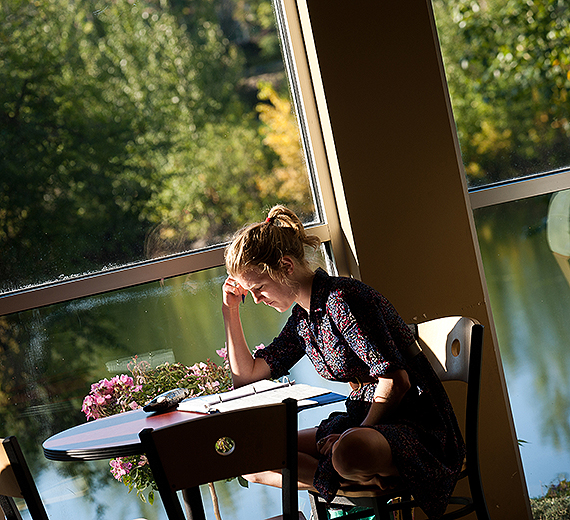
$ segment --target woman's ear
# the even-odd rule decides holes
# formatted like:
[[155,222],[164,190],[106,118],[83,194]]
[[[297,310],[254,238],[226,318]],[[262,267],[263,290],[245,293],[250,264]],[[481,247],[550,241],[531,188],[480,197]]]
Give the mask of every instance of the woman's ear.
[[285,273],[289,276],[294,272],[295,268],[295,264],[292,258],[288,256],[283,256],[281,260],[282,266]]

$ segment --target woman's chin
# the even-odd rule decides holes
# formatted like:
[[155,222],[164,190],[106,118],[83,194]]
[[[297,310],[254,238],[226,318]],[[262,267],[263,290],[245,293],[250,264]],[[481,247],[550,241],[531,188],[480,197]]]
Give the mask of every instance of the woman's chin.
[[275,309],[277,311],[281,313],[283,313],[287,311],[292,305],[292,304],[287,306],[285,305],[281,305],[277,303],[273,302],[269,303],[266,303],[266,305],[271,307]]

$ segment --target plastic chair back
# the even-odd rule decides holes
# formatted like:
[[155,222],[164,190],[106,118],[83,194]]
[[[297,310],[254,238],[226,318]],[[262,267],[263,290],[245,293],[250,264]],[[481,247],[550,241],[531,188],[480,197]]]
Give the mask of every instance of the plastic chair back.
[[417,325],[418,343],[439,377],[443,381],[458,380],[469,383],[469,366],[471,351],[472,330],[477,321],[467,317],[445,317],[422,323]]

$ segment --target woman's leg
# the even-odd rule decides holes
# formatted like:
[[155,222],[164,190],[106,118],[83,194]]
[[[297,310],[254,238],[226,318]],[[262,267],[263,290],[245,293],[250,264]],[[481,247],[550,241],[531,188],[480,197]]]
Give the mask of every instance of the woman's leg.
[[343,479],[355,483],[377,485],[383,489],[390,487],[390,477],[398,477],[398,472],[393,462],[392,453],[389,443],[381,433],[371,428],[352,428],[343,433],[332,448],[332,461],[335,469]]
[[[298,431],[298,470],[299,490],[305,490],[312,487],[313,478],[317,468],[318,460],[318,453],[316,445],[316,427],[309,429]],[[281,487],[282,483],[281,471],[267,471],[242,476],[250,482],[259,483],[276,487]]]

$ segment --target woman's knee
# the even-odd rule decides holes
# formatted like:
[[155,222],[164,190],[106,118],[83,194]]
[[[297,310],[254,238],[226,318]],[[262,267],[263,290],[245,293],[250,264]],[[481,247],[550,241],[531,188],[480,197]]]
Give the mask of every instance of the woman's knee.
[[332,462],[337,472],[344,478],[358,480],[358,476],[385,475],[395,474],[395,469],[393,465],[391,449],[385,437],[376,430],[369,428],[353,428],[343,433],[334,446],[332,452]]
[[340,475],[346,477],[358,470],[359,462],[366,456],[365,452],[369,451],[366,445],[365,437],[359,429],[355,428],[346,431],[341,435],[332,448],[332,458],[333,466]]

